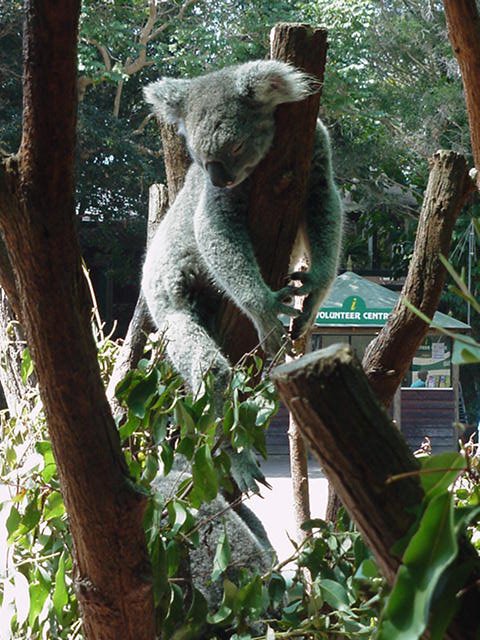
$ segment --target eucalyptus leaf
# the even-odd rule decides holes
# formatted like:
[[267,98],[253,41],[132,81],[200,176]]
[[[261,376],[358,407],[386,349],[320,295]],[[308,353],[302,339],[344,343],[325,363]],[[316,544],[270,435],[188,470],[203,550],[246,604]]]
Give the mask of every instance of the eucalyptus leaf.
[[29,584],[30,607],[28,617],[28,624],[32,628],[42,610],[48,595],[49,595],[49,589],[40,581]]
[[454,452],[446,452],[439,454],[422,458],[422,469],[420,475],[421,483],[426,495],[426,501],[430,500],[435,496],[446,491],[451,484],[455,481],[462,470],[466,468],[466,463],[464,458],[461,454]]
[[339,583],[329,579],[323,579],[318,582],[324,599],[333,609],[343,610],[347,609],[349,605],[348,596],[344,587]]
[[57,517],[61,517],[65,512],[65,508],[62,496],[59,491],[53,491],[47,498],[44,505],[43,516],[44,520],[48,521],[49,520]]
[[213,563],[212,578],[213,581],[217,580],[226,570],[231,559],[231,551],[225,526],[223,530],[220,534],[216,549]]
[[201,494],[206,501],[212,501],[217,495],[219,486],[216,472],[211,454],[210,447],[206,444],[199,447],[195,454],[192,466],[192,473],[194,488],[197,492]]
[[421,519],[418,530],[412,538],[404,554],[403,563],[398,572],[396,582],[388,600],[380,623],[377,640],[416,640],[421,637],[427,626],[433,596],[438,583],[444,572],[456,557],[458,550],[458,545],[454,529],[453,506],[453,498],[450,493],[446,492],[437,495],[430,501]]
[[63,552],[60,557],[58,567],[55,576],[55,581],[54,590],[52,598],[53,606],[58,619],[61,621],[63,616],[63,610],[68,602],[68,595],[65,577],[65,555]]

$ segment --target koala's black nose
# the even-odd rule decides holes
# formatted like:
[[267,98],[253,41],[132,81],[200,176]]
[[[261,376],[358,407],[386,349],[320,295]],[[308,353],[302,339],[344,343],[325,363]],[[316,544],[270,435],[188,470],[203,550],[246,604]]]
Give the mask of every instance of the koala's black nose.
[[234,181],[233,177],[229,173],[221,162],[215,161],[211,161],[206,163],[206,169],[209,175],[211,181],[214,186],[219,187],[225,187],[233,183]]

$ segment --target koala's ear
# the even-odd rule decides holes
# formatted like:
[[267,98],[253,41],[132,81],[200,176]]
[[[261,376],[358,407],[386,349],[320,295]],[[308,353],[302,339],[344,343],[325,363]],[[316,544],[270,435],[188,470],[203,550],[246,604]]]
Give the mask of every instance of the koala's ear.
[[154,113],[159,117],[171,124],[178,123],[183,120],[185,113],[185,102],[188,92],[190,81],[185,79],[179,79],[163,78],[144,87],[143,91],[146,102],[152,105]]
[[260,103],[274,107],[281,103],[294,102],[302,100],[320,90],[320,84],[314,77],[302,72],[286,63],[272,60],[273,61],[257,61],[238,66],[236,72],[237,78],[236,83],[239,93]]

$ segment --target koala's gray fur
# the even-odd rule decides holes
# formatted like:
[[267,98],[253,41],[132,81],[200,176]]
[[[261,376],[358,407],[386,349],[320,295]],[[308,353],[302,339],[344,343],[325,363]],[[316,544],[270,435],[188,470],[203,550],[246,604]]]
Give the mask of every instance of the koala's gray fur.
[[274,134],[274,111],[278,104],[303,100],[313,91],[310,77],[284,63],[277,61],[254,61],[191,79],[162,79],[145,87],[145,97],[160,118],[175,124],[185,137],[193,162],[182,189],[161,223],[148,251],[144,265],[142,287],[150,311],[158,327],[165,327],[168,353],[174,365],[194,390],[199,389],[206,370],[212,370],[219,389],[227,385],[231,367],[218,347],[211,321],[221,293],[226,294],[250,318],[267,353],[276,354],[286,335],[278,314],[295,316],[299,313],[283,302],[290,295],[306,295],[303,312],[294,320],[293,338],[300,337],[309,327],[335,276],[339,256],[342,224],[341,201],[333,180],[330,145],[324,124],[318,122],[309,192],[299,238],[310,258],[309,271],[292,273],[292,280],[301,282],[301,287],[288,286],[273,292],[262,278],[247,227],[247,210],[250,185],[249,176],[271,146]]
[[[212,582],[211,577],[216,549],[221,535],[226,530],[231,552],[230,567],[226,575],[233,579],[237,570],[244,568],[260,575],[271,569],[276,560],[276,555],[262,524],[255,514],[242,503],[235,508],[219,493],[211,502],[202,504],[198,512],[197,520],[200,524],[198,532],[200,539],[199,545],[189,550],[188,559],[190,572],[193,584],[204,596],[212,609],[219,605],[223,595],[223,579]],[[175,468],[166,476],[157,478],[153,486],[165,499],[172,496],[190,468],[188,463],[180,455]]]

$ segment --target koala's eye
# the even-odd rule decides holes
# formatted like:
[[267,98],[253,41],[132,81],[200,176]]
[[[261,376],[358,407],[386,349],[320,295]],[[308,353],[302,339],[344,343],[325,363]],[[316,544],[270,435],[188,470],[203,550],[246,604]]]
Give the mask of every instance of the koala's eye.
[[243,149],[244,149],[245,145],[245,141],[243,141],[239,143],[232,147],[231,152],[232,155],[234,156],[240,154]]

